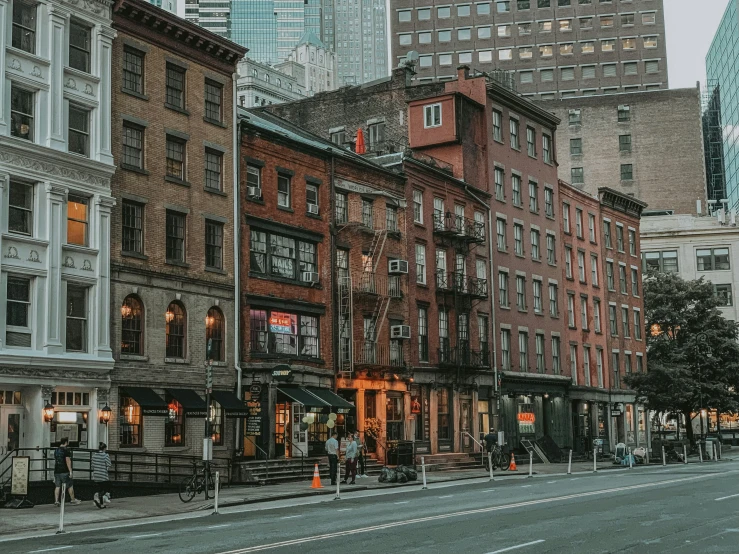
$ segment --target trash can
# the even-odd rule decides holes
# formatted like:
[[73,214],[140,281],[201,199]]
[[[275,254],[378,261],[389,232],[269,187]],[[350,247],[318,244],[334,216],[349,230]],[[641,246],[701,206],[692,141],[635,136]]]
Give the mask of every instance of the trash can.
[[414,466],[413,453],[413,441],[398,441],[397,446],[397,465]]

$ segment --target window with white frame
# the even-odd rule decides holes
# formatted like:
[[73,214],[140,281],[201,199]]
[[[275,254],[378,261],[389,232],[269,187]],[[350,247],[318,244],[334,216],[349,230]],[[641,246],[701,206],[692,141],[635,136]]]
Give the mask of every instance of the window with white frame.
[[507,247],[506,244],[506,220],[499,218],[496,221],[497,243],[497,250],[505,252]]
[[556,251],[555,244],[556,240],[554,234],[547,234],[546,238],[547,242],[547,260],[548,264],[552,265],[556,265]]
[[600,333],[602,329],[601,328],[601,314],[600,307],[601,305],[600,300],[594,298],[593,303],[594,329],[595,333]]
[[526,311],[526,280],[524,276],[516,276],[517,307],[519,311]]
[[87,352],[88,348],[88,288],[84,286],[67,283],[66,298],[66,351],[77,352]]
[[600,348],[596,348],[596,359],[597,381],[597,385],[600,389],[604,387],[603,376],[603,350]]
[[594,286],[598,286],[598,258],[596,254],[591,254],[591,284]]
[[578,384],[578,379],[577,356],[577,345],[570,345],[570,368],[572,379],[573,384],[576,385]]
[[590,350],[591,350],[589,346],[583,346],[583,357],[584,379],[584,386],[591,386],[590,365]]
[[277,185],[277,202],[278,206],[290,208],[291,204],[291,177],[283,174],[278,174]]
[[573,278],[572,263],[572,248],[569,246],[565,246],[565,272],[566,278],[571,279]]
[[8,275],[7,281],[6,326],[6,347],[30,347],[32,338],[31,321],[31,302],[32,280],[26,277],[17,275]]
[[10,182],[8,202],[9,203],[8,230],[11,233],[29,235],[33,235],[33,220],[34,188],[33,184],[12,180]]
[[515,173],[511,175],[512,189],[512,200],[514,206],[522,206],[521,181],[521,177]]
[[637,341],[642,339],[642,328],[640,311],[635,309],[633,312],[634,333],[634,337]]
[[542,282],[537,279],[533,279],[533,289],[534,309],[535,313],[543,313],[542,287]]
[[580,297],[581,311],[581,327],[584,331],[588,329],[588,306],[586,297]]
[[560,352],[560,336],[552,336],[552,347],[552,370],[555,375],[559,375],[561,371]]
[[508,290],[509,284],[509,277],[508,272],[500,271],[499,270],[498,277],[499,303],[500,307],[509,307],[509,294]]
[[567,293],[567,306],[568,326],[571,328],[575,328],[574,300],[574,293]]
[[536,260],[540,260],[540,234],[539,230],[532,229],[530,233],[531,237],[531,249],[532,259]]
[[447,270],[446,255],[446,250],[437,247],[436,252],[436,287],[442,289],[446,289],[448,284]]
[[416,260],[416,279],[417,283],[425,285],[427,281],[426,278],[426,250],[425,245],[421,244],[415,244]]
[[586,281],[585,276],[586,272],[585,267],[585,255],[584,251],[579,250],[577,254],[578,262],[578,274],[579,280],[582,284]]
[[554,283],[549,283],[548,287],[549,297],[549,308],[550,316],[554,317],[558,317],[558,285]]
[[511,370],[511,362],[510,347],[511,331],[508,329],[501,329],[501,361],[502,369],[507,370]]
[[431,128],[441,126],[442,122],[442,108],[440,103],[433,104],[424,106],[424,128]]
[[413,193],[413,206],[414,222],[416,223],[423,224],[423,195],[422,191],[414,190]]
[[528,332],[523,331],[519,331],[518,335],[519,337],[519,369],[522,371],[527,371],[529,367],[528,360],[528,345],[529,339]]

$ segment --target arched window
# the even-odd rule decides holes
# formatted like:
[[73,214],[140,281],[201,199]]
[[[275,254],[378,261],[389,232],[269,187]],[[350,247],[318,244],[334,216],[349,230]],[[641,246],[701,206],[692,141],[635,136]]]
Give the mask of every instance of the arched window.
[[267,74],[266,73],[264,78],[265,82],[269,83],[270,81],[270,76]]
[[140,299],[134,295],[129,295],[124,300],[121,306],[121,354],[143,355],[143,318],[144,314],[143,305]]
[[170,303],[165,314],[166,328],[166,357],[171,358],[185,358],[186,344],[186,312],[184,307],[180,302],[177,301]]
[[279,78],[277,78],[276,83],[277,86],[280,87],[281,87],[281,79]]
[[206,318],[206,346],[212,339],[211,350],[211,359],[214,361],[224,361],[225,358],[223,349],[224,335],[224,317],[222,311],[217,307],[213,307],[209,309]]

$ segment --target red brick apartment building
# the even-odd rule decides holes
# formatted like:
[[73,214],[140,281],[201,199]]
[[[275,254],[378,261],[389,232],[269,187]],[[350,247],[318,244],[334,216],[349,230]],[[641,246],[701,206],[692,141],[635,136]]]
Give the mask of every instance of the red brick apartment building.
[[246,50],[143,0],[119,0],[113,5],[113,26],[116,31],[112,56],[112,145],[117,170],[110,184],[117,203],[112,213],[111,260],[112,343],[115,361],[109,403],[114,413],[109,425],[110,449],[196,455],[202,451],[204,430],[207,345],[210,341],[213,366],[212,438],[216,457],[231,457],[235,444],[235,423],[246,414],[235,392],[235,339],[238,333],[234,301],[234,126],[233,73]]
[[[598,388],[595,349],[609,350],[601,335],[591,338],[592,321],[580,335],[568,326],[568,294],[593,296],[598,294],[578,281],[565,278],[565,241],[578,252],[601,254],[598,242],[582,244],[563,234],[563,213],[556,167],[555,133],[559,120],[487,75],[471,75],[464,65],[453,82],[409,85],[409,68],[398,68],[388,80],[319,94],[309,99],[269,107],[271,111],[340,146],[353,149],[360,128],[370,144],[366,157],[406,177],[408,280],[407,298],[412,349],[408,363],[411,411],[392,414],[407,422],[404,436],[396,432],[401,427],[384,420],[384,437],[401,440],[415,438],[417,452],[465,452],[476,448],[472,438],[491,427],[504,431],[507,443],[517,449],[524,441],[537,441],[544,452],[556,458],[561,447],[571,447],[588,429],[580,430],[581,401],[596,402],[595,389],[600,390],[602,402],[608,402],[609,380]],[[575,357],[589,347],[592,358],[589,382],[584,375],[584,361],[570,363],[570,343],[576,344]],[[578,202],[595,214],[597,227],[601,225],[601,211],[584,197]],[[358,412],[357,425],[364,432],[363,418],[375,416]],[[342,387],[351,390],[358,382],[340,381]],[[566,194],[579,198],[580,192],[573,189]],[[601,298],[604,314],[607,299]]]

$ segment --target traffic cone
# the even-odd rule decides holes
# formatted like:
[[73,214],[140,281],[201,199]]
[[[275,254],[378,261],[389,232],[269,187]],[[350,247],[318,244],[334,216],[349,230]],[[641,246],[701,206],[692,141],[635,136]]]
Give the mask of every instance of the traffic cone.
[[511,462],[509,467],[509,471],[517,471],[517,465],[516,465],[514,453],[512,451],[511,456]]
[[318,489],[323,488],[320,478],[318,464],[315,464],[314,474],[311,488],[314,489]]

